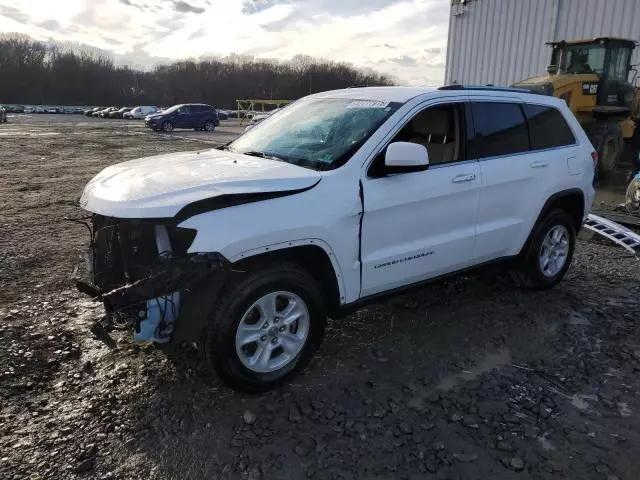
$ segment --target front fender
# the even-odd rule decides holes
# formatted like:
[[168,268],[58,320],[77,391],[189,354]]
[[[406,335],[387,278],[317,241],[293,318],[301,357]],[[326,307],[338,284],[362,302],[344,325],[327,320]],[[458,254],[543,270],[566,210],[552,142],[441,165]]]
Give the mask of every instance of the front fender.
[[344,279],[340,265],[335,254],[328,243],[321,239],[313,238],[305,238],[296,240],[283,242],[275,244],[266,245],[239,253],[234,257],[226,259],[232,263],[266,253],[278,251],[303,246],[313,246],[320,247],[327,255],[331,263],[337,281],[341,305],[345,303],[346,295]]
[[297,195],[277,198],[197,214],[181,222],[178,226],[195,230],[197,234],[189,249],[188,253],[203,253],[218,252],[231,263],[271,251],[308,245],[321,247],[331,261],[338,284],[341,302],[349,303],[357,299],[359,292],[359,221],[361,208],[356,188],[351,191],[329,185],[323,190],[322,181],[318,187]]

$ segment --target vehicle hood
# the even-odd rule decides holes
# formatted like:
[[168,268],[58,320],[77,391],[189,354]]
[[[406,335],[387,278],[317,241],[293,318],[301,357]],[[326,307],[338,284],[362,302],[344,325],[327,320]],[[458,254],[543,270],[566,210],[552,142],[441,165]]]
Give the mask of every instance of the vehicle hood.
[[319,172],[276,160],[264,159],[226,151],[213,149],[203,151],[166,154],[138,159],[110,166],[104,169],[87,184],[80,199],[80,204],[85,210],[102,215],[120,218],[172,218],[184,207],[192,203],[225,195],[287,192],[311,188],[321,179]]

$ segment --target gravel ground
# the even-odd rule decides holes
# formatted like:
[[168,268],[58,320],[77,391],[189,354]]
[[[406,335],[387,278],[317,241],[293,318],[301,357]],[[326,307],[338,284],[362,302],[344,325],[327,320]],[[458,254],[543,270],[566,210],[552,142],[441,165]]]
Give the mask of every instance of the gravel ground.
[[86,240],[83,227],[63,221],[63,216],[80,214],[74,203],[86,181],[108,164],[149,154],[198,148],[229,139],[238,129],[223,125],[216,133],[153,134],[134,123],[40,116],[13,116],[0,130],[0,345],[0,478],[245,479],[604,479],[637,479],[640,468],[640,327],[639,261],[615,246],[580,240],[569,276],[550,292],[518,291],[501,284],[492,270],[440,283],[364,308],[344,320],[330,322],[324,345],[312,365],[293,383],[263,396],[238,395],[225,387],[199,363],[196,353],[186,349],[168,356],[152,347],[132,344],[126,334],[118,332],[116,348],[108,348],[87,331],[101,309],[71,289],[69,278],[78,250]]

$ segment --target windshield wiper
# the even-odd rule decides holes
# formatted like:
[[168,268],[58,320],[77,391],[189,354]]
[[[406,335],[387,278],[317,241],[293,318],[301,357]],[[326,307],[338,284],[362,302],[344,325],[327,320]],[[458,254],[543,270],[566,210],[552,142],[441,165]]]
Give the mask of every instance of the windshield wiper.
[[257,151],[247,151],[245,152],[237,152],[245,155],[268,159],[280,161],[285,161],[286,163],[286,160],[280,157],[265,152]]

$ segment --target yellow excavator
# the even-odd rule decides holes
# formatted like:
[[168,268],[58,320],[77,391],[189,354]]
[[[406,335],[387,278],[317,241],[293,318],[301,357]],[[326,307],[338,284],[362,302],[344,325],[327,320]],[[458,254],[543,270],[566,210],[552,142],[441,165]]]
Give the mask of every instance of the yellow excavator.
[[547,95],[551,95],[564,99],[582,125],[599,155],[598,176],[604,177],[612,173],[620,161],[625,148],[625,143],[633,137],[636,126],[636,122],[640,122],[640,89],[636,88],[638,72],[631,64],[632,53],[638,44],[635,40],[607,37],[585,40],[551,42],[552,50],[551,62],[547,69],[547,75],[524,80],[512,86]]

